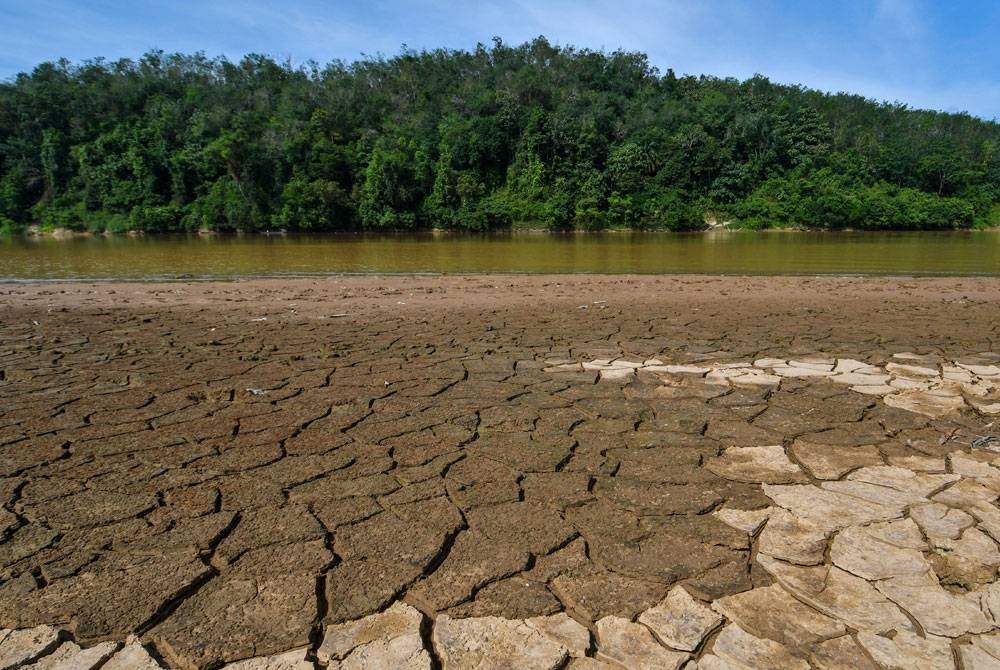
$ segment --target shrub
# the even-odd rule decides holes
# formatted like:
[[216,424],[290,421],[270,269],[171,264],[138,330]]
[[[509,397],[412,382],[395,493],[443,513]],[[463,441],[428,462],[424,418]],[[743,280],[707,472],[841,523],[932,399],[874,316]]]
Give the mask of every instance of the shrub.
[[354,218],[348,194],[335,182],[327,180],[317,180],[309,181],[299,178],[293,178],[284,188],[281,197],[281,208],[272,218],[272,222],[276,227],[304,230],[323,230],[335,227],[342,228]]
[[38,214],[41,229],[47,231],[62,229],[74,231],[82,231],[86,230],[84,211],[82,204],[76,207],[61,207],[54,205],[45,207]]
[[0,215],[0,235],[13,235],[23,232],[24,226],[5,216]]
[[651,229],[661,229],[678,232],[700,230],[705,227],[704,218],[699,208],[693,205],[685,194],[675,191],[668,191],[655,194],[645,200],[641,222],[641,227]]
[[132,229],[150,232],[172,232],[180,229],[183,213],[182,209],[174,205],[149,206],[142,205],[133,208],[129,217],[128,226]]

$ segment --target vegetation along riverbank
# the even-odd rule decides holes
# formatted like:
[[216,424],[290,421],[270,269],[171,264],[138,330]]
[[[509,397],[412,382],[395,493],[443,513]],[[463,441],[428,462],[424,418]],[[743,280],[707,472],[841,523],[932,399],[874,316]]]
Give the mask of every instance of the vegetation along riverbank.
[[556,46],[541,38],[516,47],[497,41],[472,51],[404,51],[394,57],[296,66],[253,55],[238,61],[151,51],[138,60],[45,63],[0,86],[0,232],[18,232],[37,224],[42,230],[153,231],[502,229],[527,225],[555,229],[703,229],[711,222],[746,228],[952,229],[1000,225],[1000,125],[967,115],[924,111],[844,93],[832,95],[756,77],[743,81],[659,73],[641,53],[606,53]]

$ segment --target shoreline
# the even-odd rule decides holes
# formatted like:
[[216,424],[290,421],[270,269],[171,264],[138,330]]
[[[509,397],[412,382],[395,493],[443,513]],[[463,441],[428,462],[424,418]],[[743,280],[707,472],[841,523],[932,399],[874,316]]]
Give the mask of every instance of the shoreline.
[[624,277],[650,279],[675,279],[679,280],[700,279],[727,280],[781,279],[798,280],[823,279],[896,280],[900,281],[961,279],[978,280],[1000,280],[1000,274],[982,273],[936,273],[932,274],[896,273],[851,273],[847,272],[762,274],[740,273],[610,273],[592,272],[562,273],[540,272],[383,272],[365,272],[294,273],[284,274],[199,275],[153,276],[34,278],[0,277],[0,287],[7,286],[52,285],[65,288],[77,285],[140,285],[144,286],[173,285],[189,283],[197,285],[216,283],[227,285],[243,284],[249,282],[265,282],[269,283],[320,280],[362,279],[483,278],[546,278],[559,277],[579,279],[611,279]]
[[675,236],[736,233],[757,234],[809,233],[818,234],[889,234],[936,233],[941,234],[987,232],[1000,233],[1000,226],[939,229],[909,229],[905,228],[877,230],[850,228],[837,229],[778,227],[757,229],[722,226],[713,226],[701,230],[679,231],[633,228],[609,228],[597,230],[574,229],[568,230],[553,230],[544,228],[516,227],[484,231],[458,230],[435,228],[416,230],[337,230],[312,232],[306,231],[223,231],[207,230],[164,232],[135,230],[121,232],[101,231],[76,231],[67,229],[41,230],[30,230],[0,235],[0,239],[44,239],[67,240],[88,238],[148,237],[152,239],[186,237],[246,237],[250,236],[293,237],[382,236],[444,236],[467,237],[521,235],[552,235],[556,236],[630,234]]
[[[984,311],[979,318],[982,323],[1000,322],[1000,276],[979,276],[735,275],[570,274],[562,273],[534,274],[496,273],[468,274],[352,274],[232,279],[188,278],[165,280],[106,279],[0,282],[0,294],[6,298],[0,312],[22,309],[43,298],[48,307],[84,309],[90,304],[131,309],[143,304],[154,304],[180,310],[192,305],[242,309],[251,299],[257,310],[276,310],[289,320],[313,318],[302,308],[288,313],[288,302],[320,308],[330,304],[359,306],[364,312],[383,311],[405,313],[420,309],[529,309],[533,314],[544,304],[556,304],[585,313],[591,298],[609,301],[623,309],[657,312],[668,307],[700,305],[726,305],[733,315],[749,316],[758,312],[793,313],[798,309],[847,310],[844,318],[860,320],[871,311],[881,314],[880,320],[903,318],[905,314],[890,315],[893,306],[923,304],[925,309],[941,309],[941,305],[964,306],[979,304]],[[796,331],[804,327],[795,319],[784,327]],[[947,313],[934,316],[946,322]]]

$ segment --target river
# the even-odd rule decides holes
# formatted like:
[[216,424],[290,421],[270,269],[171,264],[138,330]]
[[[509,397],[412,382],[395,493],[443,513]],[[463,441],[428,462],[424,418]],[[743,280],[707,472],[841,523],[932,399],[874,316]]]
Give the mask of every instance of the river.
[[436,233],[387,235],[349,234],[315,236],[268,236],[84,237],[69,239],[0,237],[0,280],[217,278],[354,273],[586,273],[798,275],[1000,275],[1000,232],[890,233],[740,232],[681,233],[578,233],[570,234],[516,233],[481,235]]

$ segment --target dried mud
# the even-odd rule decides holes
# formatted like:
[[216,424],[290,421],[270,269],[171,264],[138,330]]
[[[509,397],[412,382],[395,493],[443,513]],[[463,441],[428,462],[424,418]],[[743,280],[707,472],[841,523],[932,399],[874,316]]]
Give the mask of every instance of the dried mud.
[[759,483],[725,478],[713,464],[730,447],[781,445],[796,453],[820,446],[863,449],[868,463],[954,452],[939,436],[983,433],[990,420],[971,409],[931,419],[821,380],[784,379],[779,386],[708,392],[696,385],[669,387],[642,371],[616,383],[592,371],[546,373],[550,363],[624,357],[692,365],[764,358],[843,357],[883,366],[899,351],[950,358],[1000,351],[1000,281],[993,279],[922,279],[514,276],[367,277],[190,283],[0,285],[0,629],[61,624],[83,645],[137,634],[166,660],[181,667],[206,667],[319,643],[323,627],[382,611],[400,598],[430,616],[527,618],[564,611],[588,625],[610,615],[632,618],[660,602],[675,582],[709,601],[773,583],[754,561],[752,539],[710,513],[726,508],[750,510],[771,505]]

